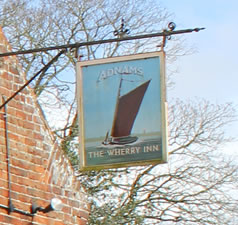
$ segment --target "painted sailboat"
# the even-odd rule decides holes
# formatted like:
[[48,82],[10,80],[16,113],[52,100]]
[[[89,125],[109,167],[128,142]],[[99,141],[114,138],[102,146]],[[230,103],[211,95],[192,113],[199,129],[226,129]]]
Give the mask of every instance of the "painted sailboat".
[[133,127],[136,117],[138,113],[145,94],[151,80],[146,81],[129,92],[123,95],[121,95],[121,91],[122,83],[123,79],[121,78],[118,91],[117,99],[114,116],[112,127],[111,131],[109,136],[109,131],[108,131],[104,140],[101,144],[108,145],[121,145],[130,144],[138,140],[138,137],[134,136],[131,136],[131,131]]

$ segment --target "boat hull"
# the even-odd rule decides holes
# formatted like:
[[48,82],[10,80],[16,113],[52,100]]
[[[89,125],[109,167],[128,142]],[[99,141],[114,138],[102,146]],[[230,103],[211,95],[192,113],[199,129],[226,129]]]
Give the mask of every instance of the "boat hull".
[[105,141],[101,144],[108,145],[124,145],[133,143],[137,141],[138,139],[138,137],[134,136],[127,136],[125,137],[111,137],[106,140],[103,140]]

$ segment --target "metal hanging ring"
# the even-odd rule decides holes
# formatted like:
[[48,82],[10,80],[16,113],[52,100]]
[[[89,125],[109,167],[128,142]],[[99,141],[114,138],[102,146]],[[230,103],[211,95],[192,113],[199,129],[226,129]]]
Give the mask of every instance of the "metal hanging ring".
[[176,27],[176,24],[174,22],[170,22],[168,25],[168,28],[171,30],[169,31],[173,31]]

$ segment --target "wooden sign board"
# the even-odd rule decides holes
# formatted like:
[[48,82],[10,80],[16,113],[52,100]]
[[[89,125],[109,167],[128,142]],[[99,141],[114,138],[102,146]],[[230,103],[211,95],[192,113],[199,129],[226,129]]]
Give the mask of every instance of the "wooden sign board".
[[164,163],[167,162],[167,111],[166,96],[165,73],[165,57],[163,52],[152,52],[154,53],[141,54],[103,59],[90,61],[77,62],[77,85],[78,107],[79,118],[81,170],[90,170],[140,165]]

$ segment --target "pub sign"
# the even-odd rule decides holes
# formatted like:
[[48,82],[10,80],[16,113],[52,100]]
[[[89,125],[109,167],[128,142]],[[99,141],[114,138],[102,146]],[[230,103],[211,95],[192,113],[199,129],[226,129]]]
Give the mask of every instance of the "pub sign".
[[80,150],[81,170],[90,170],[110,168],[140,165],[164,163],[167,162],[167,115],[164,52],[155,52],[151,53],[133,55],[88,61],[81,61],[77,62],[77,90],[80,138]]

